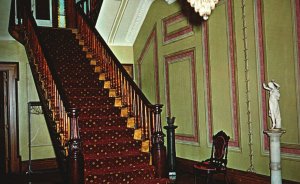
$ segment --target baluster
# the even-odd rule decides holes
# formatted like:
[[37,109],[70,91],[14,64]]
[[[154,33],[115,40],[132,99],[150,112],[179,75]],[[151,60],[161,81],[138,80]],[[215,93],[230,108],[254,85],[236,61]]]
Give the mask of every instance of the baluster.
[[135,128],[139,127],[138,126],[138,120],[137,105],[137,101],[135,92],[133,90],[133,99],[132,97],[133,103],[132,102],[133,106],[133,115],[135,119],[134,123],[135,121]]
[[145,125],[145,130],[144,135],[145,139],[148,139],[149,137],[149,128],[148,113],[147,108],[144,104],[143,106],[144,117]]
[[121,90],[120,92],[121,88],[121,83],[120,76],[120,72],[118,68],[118,66],[117,68],[115,64],[116,81],[116,87],[117,95],[120,96],[121,94]]
[[139,111],[140,117],[141,127],[142,141],[144,138],[145,124],[144,123],[143,108],[141,99],[139,97]]
[[152,136],[152,148],[153,164],[156,169],[156,176],[160,178],[165,177],[166,177],[166,148],[164,145],[164,136],[165,136],[162,131],[161,120],[161,109],[163,105],[159,104],[154,105],[154,106],[155,124],[154,132]]
[[133,109],[134,103],[134,94],[133,87],[130,87],[130,110],[131,114],[129,115],[133,116],[134,114],[134,107]]
[[148,127],[146,123],[146,119],[145,106],[143,103],[143,101],[141,101],[140,104],[141,104],[141,108],[142,122],[143,125],[141,126],[143,127],[142,132],[142,140],[145,140],[147,136],[147,129]]
[[122,105],[126,106],[128,108],[128,112],[130,115],[130,109],[129,109],[130,107],[128,105],[128,82],[126,81],[124,76],[122,74],[122,82],[123,86],[121,87],[122,93]]

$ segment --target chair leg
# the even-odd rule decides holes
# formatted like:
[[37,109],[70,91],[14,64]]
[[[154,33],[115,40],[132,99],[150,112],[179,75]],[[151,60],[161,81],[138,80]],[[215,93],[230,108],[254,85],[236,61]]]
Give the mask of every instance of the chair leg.
[[206,177],[206,183],[209,184],[213,184],[211,183],[212,179],[212,175],[211,174],[207,174]]
[[226,172],[224,175],[225,182],[226,180],[226,184],[230,184],[229,181],[227,174]]

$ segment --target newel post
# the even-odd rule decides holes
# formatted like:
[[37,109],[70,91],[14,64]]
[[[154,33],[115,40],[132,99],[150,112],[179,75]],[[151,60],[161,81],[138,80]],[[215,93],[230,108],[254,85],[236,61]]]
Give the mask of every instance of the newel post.
[[75,7],[76,3],[75,0],[66,0],[65,4],[66,8],[66,27],[69,28],[76,28],[76,11],[75,9],[76,5]]
[[168,167],[168,171],[169,179],[174,180],[176,180],[176,156],[175,139],[175,129],[179,126],[176,126],[174,125],[175,117],[169,118],[171,117],[167,117],[167,123],[168,125],[163,128],[167,130],[167,153]]
[[81,142],[79,134],[78,120],[78,116],[79,110],[75,108],[70,108],[68,111],[68,116],[70,119],[70,139],[68,143],[68,148],[67,165],[68,183],[73,184],[83,184],[84,182],[84,164],[82,151],[81,146]]
[[162,109],[161,111],[161,109],[163,105],[159,104],[155,104],[157,105],[154,105],[154,116],[155,116],[154,132],[152,136],[152,156],[153,164],[156,170],[156,177],[157,177],[161,178],[166,177],[166,148],[164,144],[164,138],[165,136],[162,131],[161,116]]

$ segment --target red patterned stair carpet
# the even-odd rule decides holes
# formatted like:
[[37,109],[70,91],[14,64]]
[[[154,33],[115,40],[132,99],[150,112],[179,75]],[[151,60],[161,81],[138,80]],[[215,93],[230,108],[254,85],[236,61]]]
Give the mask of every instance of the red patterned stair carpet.
[[64,29],[39,28],[39,36],[44,46],[44,52],[47,52],[49,56],[48,61],[52,61],[67,96],[72,105],[80,109],[79,119],[80,135],[83,142],[83,147],[85,174],[85,183],[114,184],[122,183],[145,184],[157,184],[168,183],[167,179],[156,179],[153,166],[149,165],[150,156],[149,153],[144,153],[140,151],[141,147],[141,141],[133,139],[134,130],[126,127],[127,118],[120,117],[120,107],[114,107],[114,98],[108,96],[109,90],[103,88],[103,82],[98,80],[99,74],[94,72],[94,66],[91,66],[86,58],[86,53],[82,51],[82,46],[80,46],[76,37],[70,30]]

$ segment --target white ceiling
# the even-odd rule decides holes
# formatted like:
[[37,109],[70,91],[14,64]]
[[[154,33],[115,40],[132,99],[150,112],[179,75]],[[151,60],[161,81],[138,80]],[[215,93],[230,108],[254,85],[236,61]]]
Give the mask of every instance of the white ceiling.
[[[96,25],[96,28],[107,43],[108,45],[115,46],[132,46],[136,38],[144,20],[150,7],[154,0],[104,0],[101,9]],[[164,0],[169,4],[170,4],[177,0]]]

